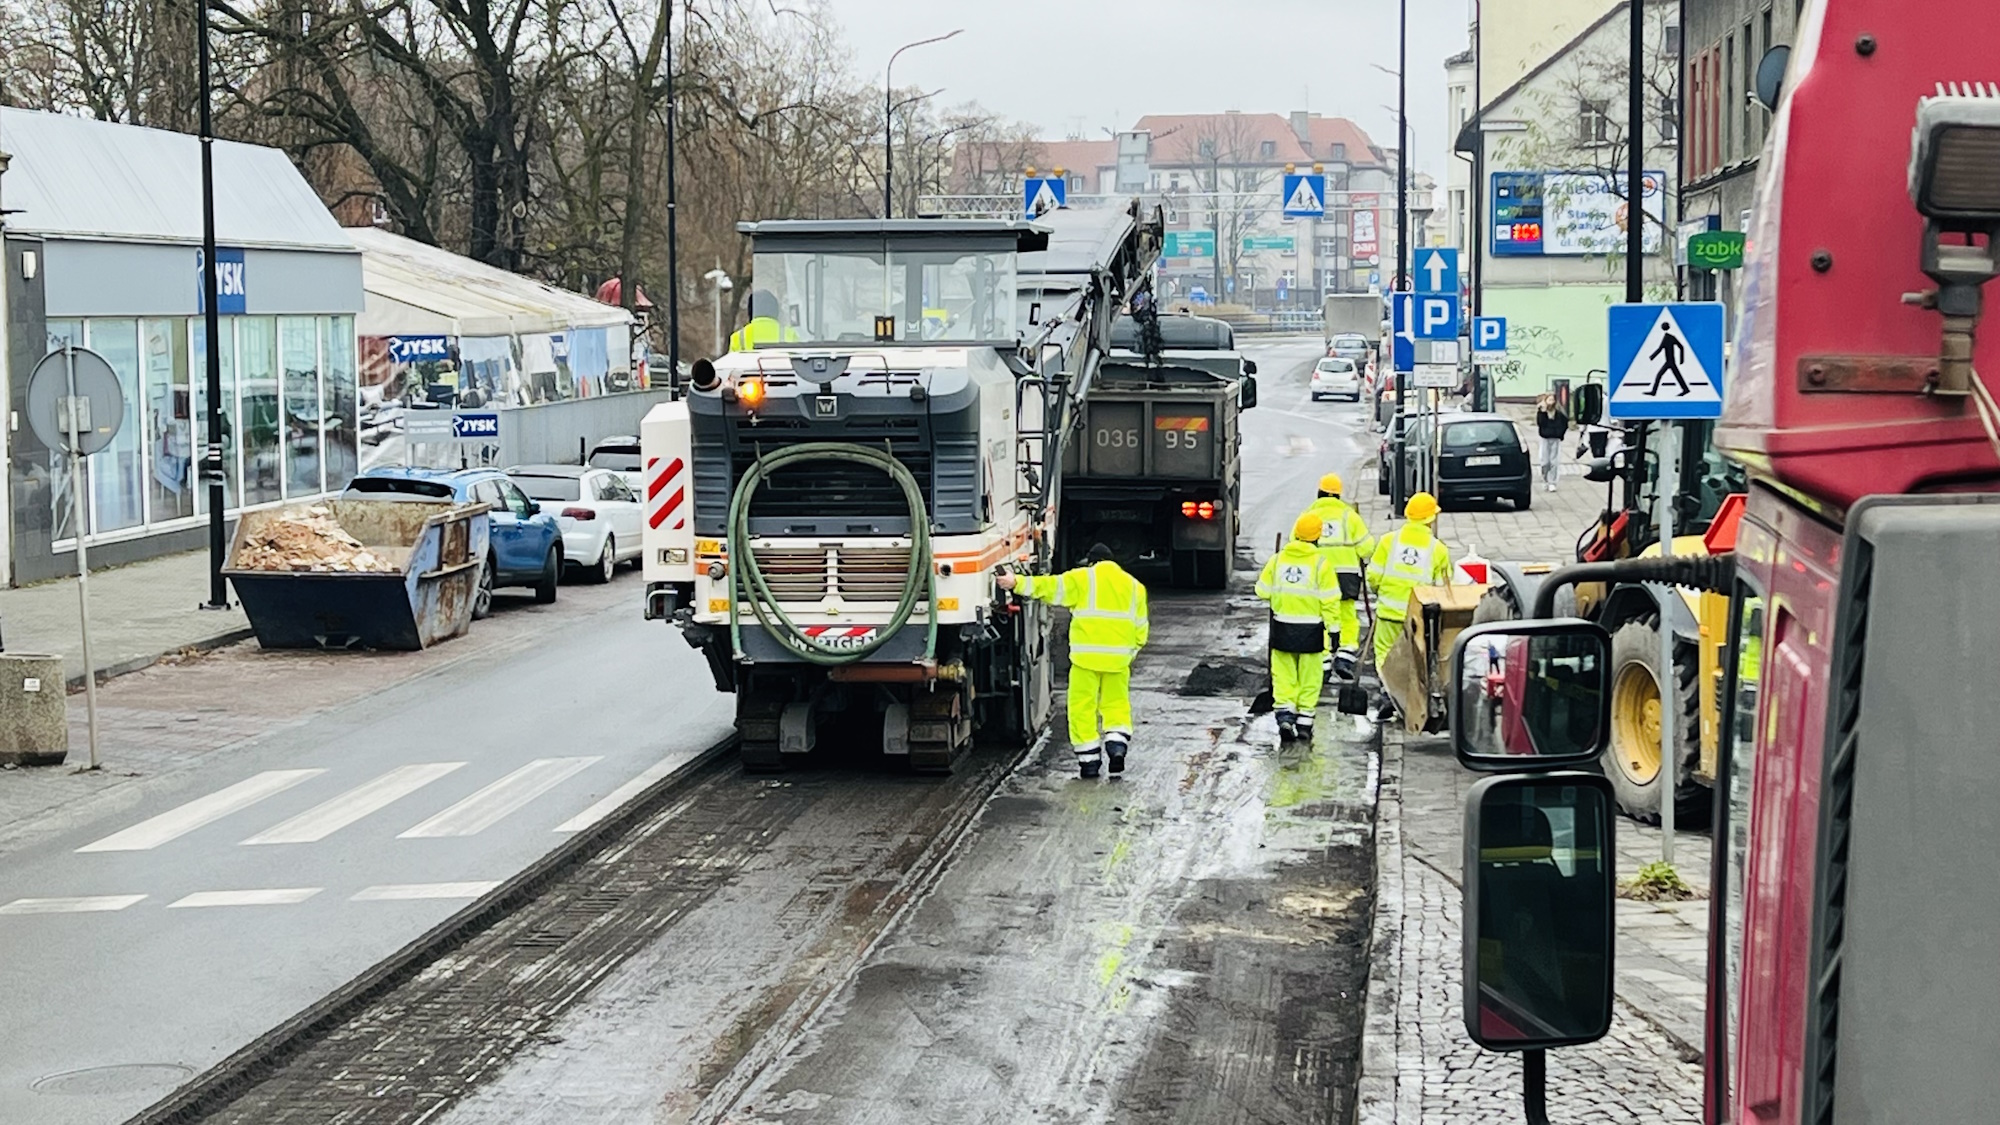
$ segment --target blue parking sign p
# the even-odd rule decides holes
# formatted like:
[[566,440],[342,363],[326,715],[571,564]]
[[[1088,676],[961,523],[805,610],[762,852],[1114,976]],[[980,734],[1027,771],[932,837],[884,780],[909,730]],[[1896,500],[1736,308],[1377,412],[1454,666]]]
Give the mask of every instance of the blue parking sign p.
[[1414,298],[1412,331],[1415,338],[1425,340],[1456,340],[1459,335],[1460,322],[1458,298],[1454,295],[1419,294]]

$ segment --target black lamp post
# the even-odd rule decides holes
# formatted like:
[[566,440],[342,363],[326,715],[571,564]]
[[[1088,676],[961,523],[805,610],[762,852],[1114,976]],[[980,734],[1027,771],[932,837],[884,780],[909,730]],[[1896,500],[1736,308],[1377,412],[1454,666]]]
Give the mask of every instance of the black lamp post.
[[885,128],[884,219],[894,218],[893,191],[893,117],[894,107],[891,103],[893,88],[892,75],[894,62],[905,51],[921,46],[944,41],[962,34],[962,27],[941,35],[905,44],[893,52],[885,69],[884,106]]
[[222,573],[225,561],[225,473],[223,463],[223,423],[221,408],[220,326],[218,304],[217,249],[214,191],[209,0],[197,0],[199,95],[199,135],[203,222],[202,284],[205,342],[206,439],[200,473],[207,486],[209,516],[210,596],[203,609],[229,609],[226,581]]

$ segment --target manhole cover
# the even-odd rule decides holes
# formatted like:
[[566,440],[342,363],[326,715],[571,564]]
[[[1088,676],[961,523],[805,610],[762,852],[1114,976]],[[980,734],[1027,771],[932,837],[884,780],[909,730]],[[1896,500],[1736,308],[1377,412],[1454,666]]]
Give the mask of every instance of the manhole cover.
[[78,1069],[50,1074],[32,1082],[32,1089],[40,1093],[58,1095],[111,1095],[170,1089],[187,1081],[194,1073],[192,1067],[169,1063],[123,1064]]
[[1266,685],[1267,673],[1262,667],[1234,661],[1203,661],[1195,666],[1186,677],[1181,690],[1182,695],[1203,696],[1250,696],[1261,690]]

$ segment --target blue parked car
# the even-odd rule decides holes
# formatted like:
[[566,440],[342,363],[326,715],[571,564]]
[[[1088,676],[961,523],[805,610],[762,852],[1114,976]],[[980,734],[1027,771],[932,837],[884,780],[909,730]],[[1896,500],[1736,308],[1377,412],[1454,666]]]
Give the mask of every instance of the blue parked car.
[[369,470],[352,479],[342,495],[348,499],[454,500],[460,503],[484,503],[490,506],[489,552],[474,606],[474,618],[484,618],[491,613],[493,592],[498,587],[532,587],[538,604],[555,603],[564,563],[561,531],[556,517],[546,513],[498,468],[443,470],[390,466]]

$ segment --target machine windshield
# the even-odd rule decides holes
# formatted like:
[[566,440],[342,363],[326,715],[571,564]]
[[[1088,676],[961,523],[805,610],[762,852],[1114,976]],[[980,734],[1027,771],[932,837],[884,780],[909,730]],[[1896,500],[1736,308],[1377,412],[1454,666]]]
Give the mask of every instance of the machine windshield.
[[[756,253],[751,317],[769,316],[778,322],[777,342],[814,344],[869,342],[921,343],[930,342],[969,343],[1014,340],[1017,332],[1016,280],[1017,252],[887,246],[830,246],[825,250]],[[878,336],[877,318],[891,318],[884,322],[886,341]]]

